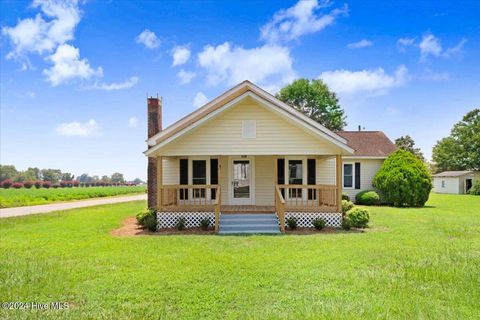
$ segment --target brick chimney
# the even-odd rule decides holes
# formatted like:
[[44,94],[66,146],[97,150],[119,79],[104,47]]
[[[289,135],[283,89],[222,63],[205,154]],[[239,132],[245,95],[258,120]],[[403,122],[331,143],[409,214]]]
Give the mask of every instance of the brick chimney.
[[[147,130],[148,138],[150,138],[162,130],[162,108],[161,99],[157,97],[158,98],[148,97],[147,100],[147,110],[148,128]],[[152,208],[156,207],[157,201],[157,159],[154,157],[148,157],[147,181],[148,193],[148,207]]]

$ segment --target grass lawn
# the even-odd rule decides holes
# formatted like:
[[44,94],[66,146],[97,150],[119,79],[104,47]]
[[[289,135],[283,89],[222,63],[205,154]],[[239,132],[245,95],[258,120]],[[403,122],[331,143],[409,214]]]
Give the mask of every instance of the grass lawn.
[[426,208],[410,209],[371,207],[372,227],[368,232],[307,235],[255,236],[145,236],[121,238],[111,236],[109,232],[121,225],[122,220],[145,206],[144,201],[86,208],[56,213],[4,219],[0,219],[0,296],[2,301],[70,302],[70,310],[26,311],[0,310],[0,319],[47,316],[51,318],[180,319],[217,318],[236,319],[258,318],[267,319],[369,318],[434,319],[479,319],[480,312],[480,196],[440,195],[433,194]]
[[35,205],[46,204],[54,202],[76,200],[102,197],[123,195],[127,194],[144,193],[147,187],[143,186],[112,186],[110,187],[86,187],[64,188],[36,189],[34,186],[30,189],[0,189],[0,208],[14,207]]

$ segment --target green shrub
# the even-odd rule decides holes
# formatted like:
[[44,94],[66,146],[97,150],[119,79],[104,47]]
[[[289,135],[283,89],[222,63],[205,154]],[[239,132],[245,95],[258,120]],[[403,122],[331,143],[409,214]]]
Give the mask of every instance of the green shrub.
[[351,229],[351,223],[348,217],[349,216],[344,216],[342,220],[341,228],[347,231]]
[[347,200],[342,200],[342,213],[344,214],[348,211],[354,207],[354,205],[351,201]]
[[181,231],[185,229],[186,227],[186,219],[183,217],[179,217],[176,223],[175,227],[179,230]]
[[152,209],[145,209],[137,213],[136,217],[137,221],[137,224],[144,226],[145,226],[145,220],[150,216],[156,217],[155,216],[155,211]]
[[364,205],[375,205],[380,204],[380,197],[376,191],[372,190],[366,190],[368,191],[363,191],[358,193],[355,198],[357,204]]
[[473,185],[469,191],[469,194],[474,195],[480,195],[480,181],[476,181]]
[[368,226],[369,218],[369,213],[367,209],[357,207],[352,209],[347,212],[347,216],[349,223],[351,227],[361,228],[365,228]]
[[411,153],[404,150],[397,150],[387,158],[373,180],[373,186],[381,192],[385,202],[397,206],[407,206],[418,207],[423,206],[428,199],[432,187],[431,176],[424,163]]
[[347,194],[343,193],[342,194],[342,200],[345,200],[350,201],[350,198]]
[[211,223],[210,218],[203,218],[200,222],[200,227],[204,230],[208,230],[210,226]]
[[148,215],[144,220],[144,225],[148,230],[153,232],[157,231],[157,220],[155,216],[153,215]]
[[312,223],[314,227],[318,230],[320,230],[324,228],[326,224],[325,220],[321,218],[316,218]]
[[291,229],[296,229],[298,224],[297,222],[297,218],[293,217],[291,217],[286,219],[287,226]]

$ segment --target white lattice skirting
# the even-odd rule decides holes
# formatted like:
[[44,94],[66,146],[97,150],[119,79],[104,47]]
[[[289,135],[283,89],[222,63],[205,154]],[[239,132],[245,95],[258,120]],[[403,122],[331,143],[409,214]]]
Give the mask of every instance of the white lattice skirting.
[[205,218],[210,218],[210,226],[214,226],[215,216],[215,212],[157,212],[157,222],[158,220],[157,228],[175,228],[179,218],[181,217],[185,218],[186,222],[186,228],[191,228],[200,227],[200,221]]
[[[342,213],[335,213],[313,212],[285,212],[285,220],[291,217],[297,218],[297,223],[298,227],[313,227],[312,222],[317,218],[321,218],[326,221],[326,226],[333,227],[340,227],[342,220]],[[285,223],[286,225],[286,220]]]

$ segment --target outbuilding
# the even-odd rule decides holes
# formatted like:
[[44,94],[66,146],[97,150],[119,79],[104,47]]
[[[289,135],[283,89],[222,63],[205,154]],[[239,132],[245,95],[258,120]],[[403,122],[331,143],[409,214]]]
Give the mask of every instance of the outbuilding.
[[446,171],[433,175],[433,191],[437,193],[460,194],[465,194],[469,191],[473,184],[475,173],[472,171]]

